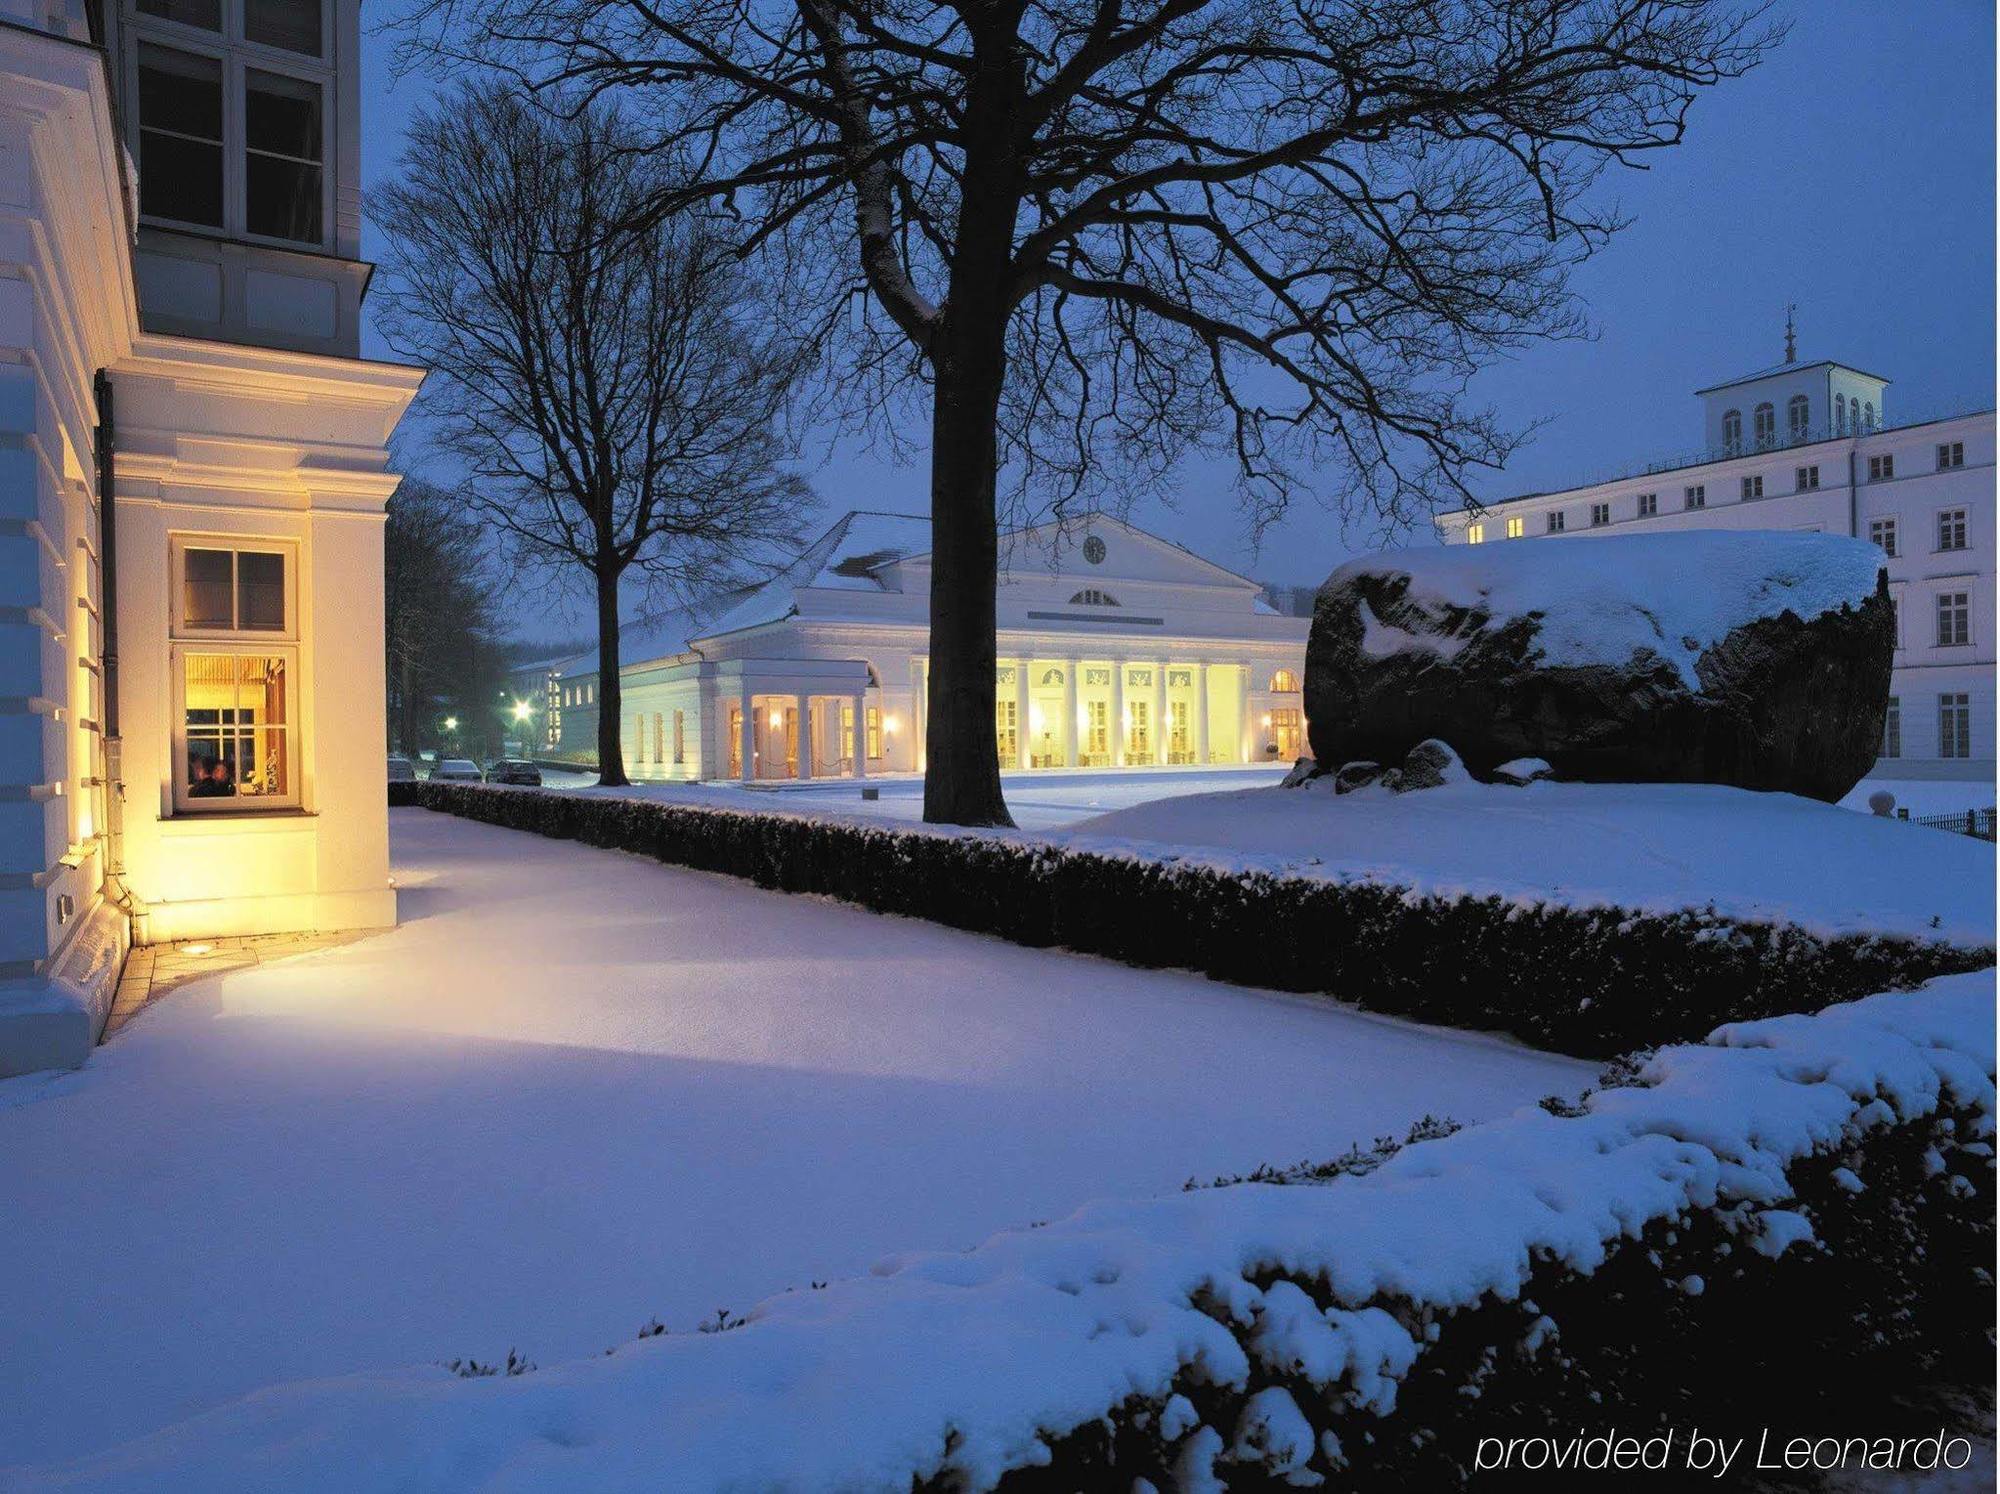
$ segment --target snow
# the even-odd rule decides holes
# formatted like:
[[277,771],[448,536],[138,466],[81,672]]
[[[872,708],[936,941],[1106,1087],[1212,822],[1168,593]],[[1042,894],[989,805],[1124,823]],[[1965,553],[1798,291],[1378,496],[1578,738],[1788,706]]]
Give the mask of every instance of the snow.
[[773,579],[700,628],[696,636],[707,639],[781,621],[795,610],[795,593],[801,589],[856,590],[879,593],[887,589],[875,572],[884,566],[930,548],[931,538],[930,520],[919,516],[857,510],[848,512]]
[[[1676,669],[1691,690],[1700,688],[1693,668],[1700,655],[1742,624],[1791,612],[1804,619],[1864,601],[1875,592],[1882,559],[1879,547],[1850,537],[1815,533],[1693,531],[1653,535],[1595,537],[1592,545],[1499,543],[1397,551],[1351,560],[1334,571],[1329,587],[1359,575],[1408,576],[1408,598],[1431,614],[1446,608],[1478,609],[1488,620],[1423,642],[1427,651],[1455,653],[1477,636],[1527,614],[1541,614],[1536,646],[1547,666],[1621,666],[1642,650],[1656,653]],[[1378,656],[1411,637],[1370,614],[1364,620],[1363,649]]]
[[[922,775],[880,776],[864,780],[816,781],[748,787],[732,782],[682,783],[644,783],[618,789],[596,789],[596,773],[543,772],[546,787],[678,804],[877,822],[921,823],[923,810]],[[1108,811],[1181,795],[1278,784],[1290,767],[1252,766],[1185,769],[1075,770],[1037,770],[1003,775],[1003,792],[1018,827],[1026,831],[1055,830]],[[861,799],[861,783],[879,792],[876,800]]]
[[1384,881],[1422,892],[1653,912],[1708,907],[1742,921],[1786,921],[1823,935],[1878,933],[1944,939],[1980,947],[1994,943],[1995,853],[1991,843],[1849,812],[1795,796],[1700,784],[1621,785],[1538,782],[1524,786],[1464,784],[1398,795],[1377,786],[1337,797],[1325,777],[1302,789],[1267,788],[1166,799],[1078,822],[1064,836],[1069,843],[1329,879]]
[[[963,1250],[997,1230],[1060,1217],[1094,1196],[1176,1190],[1185,1179],[1340,1153],[1434,1112],[1471,1122],[1589,1082],[1587,1066],[1490,1039],[1415,1027],[1302,1000],[1002,942],[429,813],[399,809],[390,817],[403,924],[391,933],[187,987],[146,1010],[77,1073],[0,1082],[0,1465],[76,1458],[280,1382],[367,1372],[414,1394],[397,1429],[355,1427],[369,1447],[323,1427],[288,1452],[320,1463],[314,1476],[131,1477],[132,1486],[159,1489],[478,1487],[482,1464],[416,1453],[433,1398],[461,1384],[429,1366],[458,1355],[501,1361],[511,1347],[550,1367],[625,1343],[655,1314],[680,1336],[714,1314],[796,1287],[800,1306],[850,1300],[809,1284],[862,1274],[888,1250]],[[653,1393],[598,1403],[574,1370],[552,1369],[474,1391],[492,1435],[510,1443],[526,1406],[548,1469],[567,1466],[554,1437],[579,1436],[619,1460],[616,1431]],[[745,1360],[679,1402],[681,1415],[749,1396],[865,1394],[892,1366]],[[934,1331],[914,1301],[896,1331],[920,1340]]]
[[[670,1470],[675,1488],[908,1488],[918,1478],[985,1490],[1007,1470],[1046,1461],[1045,1438],[1093,1421],[1134,1395],[1160,1399],[1195,1378],[1241,1388],[1255,1369],[1281,1380],[1308,1355],[1355,1418],[1394,1407],[1398,1386],[1429,1345],[1375,1305],[1393,1301],[1447,1311],[1519,1297],[1537,1257],[1591,1272],[1616,1241],[1695,1209],[1720,1209],[1758,1236],[1802,1240],[1785,1170],[1798,1159],[1872,1129],[1964,1107],[1992,1136],[1994,1048],[1991,971],[1798,1016],[1722,1027],[1705,1044],[1664,1048],[1643,1066],[1640,1085],[1597,1091],[1575,1118],[1532,1107],[1404,1150],[1375,1171],[1317,1186],[1248,1185],[1091,1204],[1044,1228],[999,1233],[971,1252],[904,1255],[863,1276],[765,1300],[735,1332],[658,1337],[517,1379],[463,1381],[436,1370],[358,1376],[278,1388],[45,1478],[24,1470],[18,1489],[286,1491],[653,1490]],[[1257,1396],[1232,1428],[1196,1427],[1179,1456],[1185,1485],[1197,1488],[1234,1454],[1283,1471],[1299,1453],[1298,1403]],[[1337,1301],[1322,1313],[1291,1283],[1318,1280]]]

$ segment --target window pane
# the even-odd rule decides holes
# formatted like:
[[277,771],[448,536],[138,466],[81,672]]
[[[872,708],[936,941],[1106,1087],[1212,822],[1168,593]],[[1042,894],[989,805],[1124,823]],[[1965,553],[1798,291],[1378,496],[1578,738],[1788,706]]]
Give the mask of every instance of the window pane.
[[233,554],[227,551],[188,549],[183,552],[184,578],[183,616],[186,626],[206,628],[230,628],[234,626],[231,602],[232,568]]
[[282,631],[285,627],[284,558],[281,554],[246,551],[237,554],[238,604],[238,627],[242,629]]
[[246,161],[246,227],[250,233],[317,245],[322,240],[320,167],[251,154]]
[[211,31],[219,31],[221,26],[221,13],[220,0],[137,0],[136,8],[140,14],[156,17]]
[[322,240],[321,133],[320,89],[314,83],[250,69],[246,74],[245,114],[246,172],[246,227],[250,233],[316,244]]
[[217,227],[222,226],[222,69],[218,61],[144,44],[139,51],[140,203],[142,213]]
[[252,69],[246,71],[245,117],[245,145],[252,151],[276,154],[317,162],[321,156],[320,88],[312,82]]
[[321,8],[319,0],[245,0],[244,27],[246,39],[253,42],[314,56],[321,54]]
[[282,796],[289,792],[291,746],[285,696],[285,660],[273,657],[189,654],[184,659],[185,736],[184,791],[188,799],[231,799]]

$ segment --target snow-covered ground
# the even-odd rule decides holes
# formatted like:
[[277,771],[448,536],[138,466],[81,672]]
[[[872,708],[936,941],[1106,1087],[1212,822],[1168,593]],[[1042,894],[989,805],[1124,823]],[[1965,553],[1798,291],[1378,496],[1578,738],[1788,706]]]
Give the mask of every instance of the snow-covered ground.
[[1372,878],[1442,893],[1467,893],[1651,911],[1706,907],[1747,920],[1784,920],[1824,933],[1883,932],[1987,944],[1994,941],[1995,847],[1970,837],[1848,813],[1816,801],[1714,785],[1610,785],[1538,783],[1522,788],[1464,783],[1399,796],[1379,787],[1339,797],[1319,785],[1305,789],[1271,788],[1161,800],[1079,822],[1065,836],[1070,840],[1146,842],[1145,854],[1164,854],[1294,870],[1329,878]]
[[[1055,770],[1004,774],[1003,791],[1018,828],[1031,831],[1059,829],[1098,814],[1167,798],[1232,789],[1276,785],[1290,767],[1286,766],[1215,767],[1204,769]],[[544,770],[545,787],[607,793],[670,802],[837,817],[921,822],[924,788],[921,776],[903,775],[867,780],[880,794],[877,800],[862,800],[860,785],[850,781],[785,784],[748,788],[732,783],[642,784],[618,790],[597,790],[595,774]]]
[[678,1331],[776,1292],[863,1272],[886,1251],[966,1249],[997,1230],[1063,1217],[1089,1198],[1173,1191],[1186,1178],[1335,1154],[1434,1112],[1471,1122],[1589,1082],[1591,1068],[1493,1040],[1414,1027],[1297,999],[1000,942],[414,810],[392,815],[403,925],[382,936],[184,988],[145,1011],[79,1073],[0,1082],[0,1465],[47,1462],[102,1449],[272,1383],[521,1351],[546,1366],[627,1342],[654,1315]]
[[1883,777],[1864,779],[1840,801],[1841,807],[1869,813],[1869,797],[1878,790],[1886,790],[1893,796],[1896,808],[1907,809],[1912,816],[1961,814],[1968,810],[1991,808],[1996,804],[1996,788],[1992,782],[1969,780],[1914,780]]

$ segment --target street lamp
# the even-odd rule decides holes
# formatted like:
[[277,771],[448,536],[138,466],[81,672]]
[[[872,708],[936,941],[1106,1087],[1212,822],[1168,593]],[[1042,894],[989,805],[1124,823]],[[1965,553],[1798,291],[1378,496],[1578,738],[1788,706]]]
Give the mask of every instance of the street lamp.
[[446,717],[443,723],[444,730],[448,733],[455,733],[458,729],[459,723],[458,719],[455,715]]
[[514,703],[512,709],[513,719],[517,722],[527,722],[533,714],[533,708],[529,702],[517,699]]

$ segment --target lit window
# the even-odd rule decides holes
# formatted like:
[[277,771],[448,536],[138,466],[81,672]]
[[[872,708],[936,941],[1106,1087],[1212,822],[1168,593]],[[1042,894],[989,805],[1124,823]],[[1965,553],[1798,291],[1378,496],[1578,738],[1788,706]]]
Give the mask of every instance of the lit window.
[[1611,505],[1607,503],[1594,503],[1590,505],[1590,524],[1594,527],[1599,527],[1607,525],[1611,522]]
[[1775,439],[1775,410],[1772,404],[1765,402],[1756,406],[1753,413],[1754,436],[1757,446],[1761,449],[1770,447]]
[[180,740],[177,744],[176,806],[184,810],[238,808],[248,801],[262,807],[296,803],[290,655],[240,652],[180,652]]
[[1280,669],[1275,672],[1271,679],[1269,687],[1270,691],[1280,693],[1297,692],[1300,688],[1297,676],[1289,669]]
[[1795,442],[1803,441],[1809,433],[1809,399],[1803,395],[1795,395],[1788,403],[1788,426],[1791,439]]
[[1970,642],[1969,613],[1969,594],[1965,592],[1948,592],[1937,595],[1937,624],[1936,643],[1941,647],[1966,645]]
[[1525,531],[1524,520],[1519,515],[1507,518],[1505,525],[1506,538],[1511,539],[1517,539],[1523,537]]
[[1870,520],[1869,539],[1882,549],[1886,557],[1894,559],[1897,555],[1897,521],[1894,517]]
[[142,42],[137,57],[140,211],[146,215],[219,229],[223,226],[223,65],[220,61]]
[[1110,594],[1095,588],[1087,588],[1074,594],[1070,599],[1070,604],[1104,607],[1116,607],[1120,604]]
[[1466,530],[1466,542],[1472,544],[1478,544],[1483,542],[1485,538],[1485,529],[1483,524],[1469,524]]
[[1757,499],[1763,497],[1763,478],[1760,474],[1753,476],[1746,476],[1741,479],[1741,498],[1745,500]]
[[867,754],[870,760],[879,760],[883,754],[882,714],[879,707],[866,707]]
[[673,764],[680,765],[685,764],[685,726],[684,711],[677,710],[673,712]]
[[1692,485],[1684,488],[1684,507],[1690,510],[1705,508],[1705,485]]
[[1971,758],[1971,718],[1969,693],[1948,693],[1939,695],[1939,758]]
[[1949,470],[1962,467],[1964,460],[1963,442],[1940,443],[1937,447],[1937,470]]
[[1550,511],[1546,516],[1546,527],[1548,533],[1563,533],[1566,526],[1566,513],[1561,510]]
[[1638,495],[1636,505],[1637,517],[1649,517],[1657,515],[1658,509],[1658,495],[1654,493],[1643,493]]
[[1885,758],[1898,758],[1902,755],[1900,707],[1899,697],[1892,696],[1888,699],[1885,713],[1883,741],[1880,755]]
[[1942,551],[1959,551],[1967,548],[1967,511],[1962,508],[1939,510],[1937,524],[1937,550]]
[[1741,450],[1742,440],[1742,419],[1740,411],[1731,409],[1725,413],[1722,424],[1723,444],[1726,451],[1733,453]]
[[1868,473],[1870,481],[1888,480],[1894,478],[1894,454],[1883,454],[1870,457],[1868,463]]
[[1818,489],[1820,485],[1820,474],[1818,465],[1797,467],[1795,477],[1795,486],[1798,491],[1809,491]]

